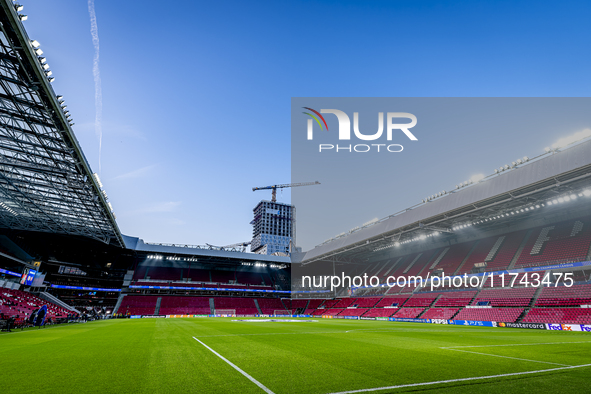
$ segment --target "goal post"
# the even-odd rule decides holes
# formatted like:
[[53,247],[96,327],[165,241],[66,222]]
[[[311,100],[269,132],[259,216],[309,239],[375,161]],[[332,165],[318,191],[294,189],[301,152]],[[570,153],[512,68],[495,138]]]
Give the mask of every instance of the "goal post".
[[214,309],[215,315],[230,316],[235,316],[236,314],[236,309]]
[[292,310],[287,310],[283,309],[281,310],[274,310],[274,316],[291,316],[292,314]]

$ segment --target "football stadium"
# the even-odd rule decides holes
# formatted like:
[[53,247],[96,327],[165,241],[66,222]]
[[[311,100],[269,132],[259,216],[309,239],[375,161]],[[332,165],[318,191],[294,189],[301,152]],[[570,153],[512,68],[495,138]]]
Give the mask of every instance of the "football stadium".
[[276,189],[316,185],[320,182],[267,186],[274,198],[262,201],[252,210],[253,241],[224,246],[152,243],[122,233],[100,177],[93,171],[73,131],[74,123],[63,98],[54,92],[52,77],[38,42],[27,35],[21,4],[0,0],[0,360],[4,392],[107,392],[286,393],[319,394],[425,392],[586,392],[590,390],[591,346],[591,134],[584,133],[499,168],[493,173],[423,199],[418,205],[344,233],[304,252],[295,246],[295,206],[276,201]]

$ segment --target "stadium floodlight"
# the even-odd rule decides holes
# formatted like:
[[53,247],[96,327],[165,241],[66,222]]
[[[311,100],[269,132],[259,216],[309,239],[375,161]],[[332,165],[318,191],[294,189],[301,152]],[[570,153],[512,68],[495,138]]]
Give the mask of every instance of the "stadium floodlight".
[[46,58],[44,57],[38,57],[39,62],[42,64],[46,63]]
[[45,73],[47,76],[51,76],[52,75],[52,71],[50,70],[46,70]]
[[524,161],[522,162],[526,162],[529,161],[529,157],[528,156],[524,156],[522,160]]
[[58,95],[55,97],[59,100],[62,100],[63,99],[63,95]]
[[553,199],[555,200],[552,200],[553,205],[554,204],[558,204],[559,201],[557,199]]
[[30,40],[31,44],[34,48],[38,48],[40,45],[40,43],[36,40],[31,40],[31,42]]
[[577,196],[575,194],[571,194],[573,195],[570,195],[571,200],[573,200],[577,199]]
[[38,47],[35,51],[35,53],[38,55],[36,56],[41,56],[43,53],[43,51],[39,48]]
[[587,197],[591,196],[591,191],[590,189],[586,189],[583,191],[583,195]]
[[49,69],[49,65],[46,63],[42,65],[42,67],[44,70],[48,70]]
[[517,164],[514,160],[511,164],[512,167],[515,167]]
[[51,84],[55,79],[54,77],[49,77],[48,80]]
[[28,19],[28,15],[21,14],[20,13],[19,18],[21,21],[26,21]]
[[551,151],[551,148],[549,147],[545,147],[544,150],[547,154],[548,153]]
[[505,165],[504,167],[506,170],[510,169],[510,166],[509,165]]
[[22,11],[24,7],[24,6],[18,3],[15,3],[14,6],[15,10],[18,12]]

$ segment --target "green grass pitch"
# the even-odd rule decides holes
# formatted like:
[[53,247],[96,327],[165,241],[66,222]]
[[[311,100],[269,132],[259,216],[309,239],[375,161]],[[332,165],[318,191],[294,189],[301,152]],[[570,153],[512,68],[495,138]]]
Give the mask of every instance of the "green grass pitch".
[[[591,388],[591,366],[569,367],[591,364],[591,337],[590,333],[497,328],[472,327],[376,321],[317,319],[313,322],[238,322],[230,318],[191,318],[187,319],[126,319],[94,322],[20,331],[0,335],[0,367],[3,393],[74,393],[85,392],[108,393],[262,393],[334,393],[351,391],[385,393],[416,392],[492,393],[563,392],[589,392]],[[231,363],[252,378],[254,382],[234,368]],[[512,375],[481,379],[474,378],[508,374]],[[547,372],[523,373],[543,370]]]

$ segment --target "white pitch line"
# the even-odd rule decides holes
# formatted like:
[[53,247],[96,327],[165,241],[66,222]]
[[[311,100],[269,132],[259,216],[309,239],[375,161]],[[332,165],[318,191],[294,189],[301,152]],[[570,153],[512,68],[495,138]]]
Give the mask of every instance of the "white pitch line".
[[232,367],[239,372],[244,376],[254,383],[264,391],[269,394],[275,394],[275,393],[262,384],[237,366],[222,356],[214,350],[198,339],[194,337],[192,338],[194,339],[205,347]]
[[549,364],[563,366],[571,366],[569,365],[564,364],[549,362],[526,359],[499,355],[491,354],[476,352],[464,350],[451,348],[443,348],[443,347],[439,349],[442,349],[456,351],[475,354],[489,356],[504,358],[522,361]]
[[408,384],[374,388],[347,391],[330,393],[331,394],[350,394],[368,392],[388,390],[410,387],[414,387],[431,385],[451,383],[467,381],[490,379],[512,376],[516,376],[564,370],[591,366],[591,364],[580,365],[563,367],[541,370],[521,372],[477,377],[454,379],[439,381],[435,381],[429,382]]
[[516,344],[509,344],[487,345],[473,345],[461,346],[445,347],[445,349],[459,348],[463,348],[486,347],[497,347],[520,346],[528,346],[543,345],[566,344],[590,343],[591,343],[591,341],[579,341],[577,342],[564,342],[542,343],[538,343]]

